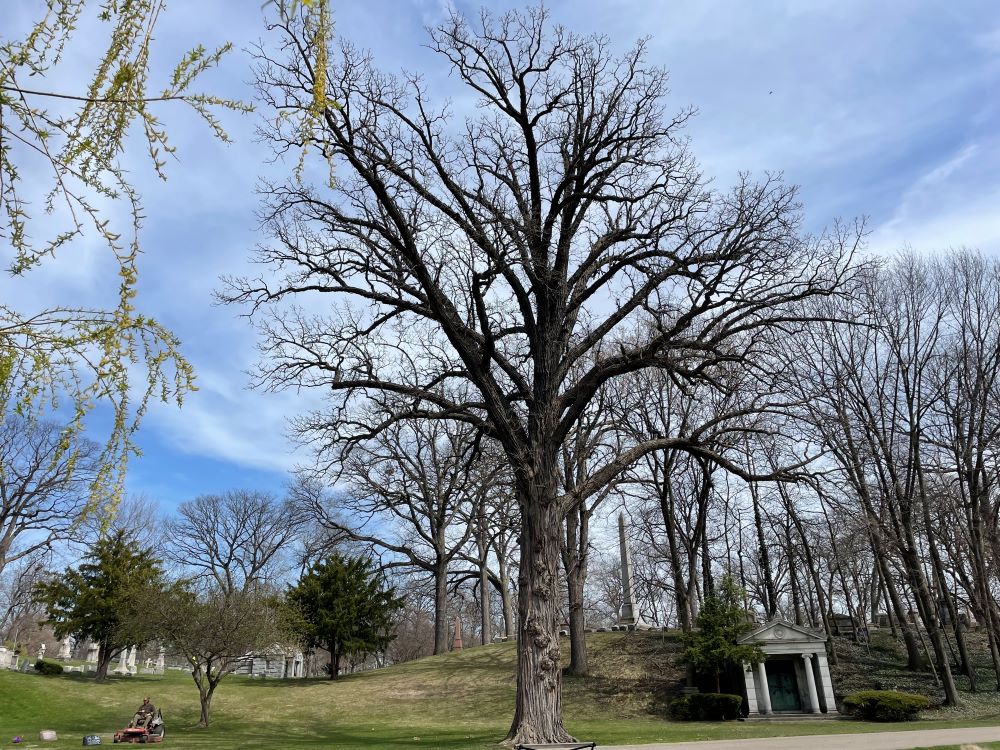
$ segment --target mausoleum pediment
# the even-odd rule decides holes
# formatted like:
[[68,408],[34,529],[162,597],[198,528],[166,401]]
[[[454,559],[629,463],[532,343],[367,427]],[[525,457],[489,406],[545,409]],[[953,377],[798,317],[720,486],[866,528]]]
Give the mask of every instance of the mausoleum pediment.
[[790,643],[803,643],[822,644],[825,639],[822,634],[804,627],[792,624],[782,620],[774,620],[761,626],[746,634],[739,639],[741,643],[771,643],[775,642]]

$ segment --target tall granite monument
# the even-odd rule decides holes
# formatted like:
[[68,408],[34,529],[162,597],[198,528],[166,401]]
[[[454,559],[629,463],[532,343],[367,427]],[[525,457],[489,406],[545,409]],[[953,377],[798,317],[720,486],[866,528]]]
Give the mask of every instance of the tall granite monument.
[[626,526],[624,514],[620,513],[618,518],[621,562],[621,576],[623,596],[621,612],[617,626],[629,629],[646,629],[650,627],[642,619],[635,600],[635,588],[631,554],[626,534]]

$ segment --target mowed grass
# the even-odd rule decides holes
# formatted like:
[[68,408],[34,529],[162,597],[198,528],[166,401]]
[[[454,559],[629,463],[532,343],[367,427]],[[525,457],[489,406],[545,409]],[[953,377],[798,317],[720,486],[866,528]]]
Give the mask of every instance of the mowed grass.
[[[197,728],[199,709],[196,689],[189,675],[182,672],[112,679],[103,685],[78,675],[51,677],[0,671],[0,749],[9,750],[13,735],[23,735],[29,745],[36,744],[40,729],[55,729],[60,741],[43,745],[50,748],[79,747],[84,734],[100,734],[108,744],[115,729],[124,726],[146,693],[163,711],[167,728],[166,747],[195,750],[215,748],[429,748],[482,750],[495,747],[507,731],[513,710],[515,650],[513,644],[497,644],[424,659],[377,671],[345,676],[338,680],[251,680],[239,677],[226,678],[214,696],[211,728]],[[581,739],[594,740],[601,745],[688,740],[910,729],[915,725],[868,724],[855,721],[680,723],[665,720],[665,687],[676,684],[669,656],[676,646],[655,633],[607,633],[590,636],[593,677],[565,679],[564,710],[568,729]],[[995,715],[977,719],[919,722],[922,728],[998,723]]]

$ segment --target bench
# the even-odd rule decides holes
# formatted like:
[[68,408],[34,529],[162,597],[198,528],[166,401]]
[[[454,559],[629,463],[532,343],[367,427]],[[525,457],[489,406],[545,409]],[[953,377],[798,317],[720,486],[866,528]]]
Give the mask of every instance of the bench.
[[595,742],[571,742],[569,743],[547,743],[525,744],[520,744],[515,747],[515,750],[593,750],[597,747]]

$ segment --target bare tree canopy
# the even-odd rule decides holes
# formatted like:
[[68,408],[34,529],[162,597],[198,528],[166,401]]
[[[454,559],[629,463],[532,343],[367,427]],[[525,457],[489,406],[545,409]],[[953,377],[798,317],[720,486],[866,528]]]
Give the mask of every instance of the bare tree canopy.
[[[290,17],[275,26],[284,54],[257,51],[260,98],[277,113],[268,134],[278,153],[313,145],[337,171],[332,185],[310,185],[303,169],[285,184],[267,185],[262,213],[274,240],[261,247],[259,260],[277,271],[270,279],[233,279],[227,299],[252,305],[263,336],[262,382],[269,387],[315,387],[330,392],[330,408],[300,423],[322,461],[403,419],[426,418],[465,422],[500,443],[511,465],[521,515],[518,692],[510,739],[522,742],[567,740],[561,714],[561,658],[557,633],[559,529],[570,503],[592,495],[647,451],[676,446],[711,458],[736,472],[741,468],[689,436],[652,438],[622,452],[570,499],[559,490],[559,449],[602,386],[635,371],[660,367],[679,381],[711,380],[720,366],[736,362],[750,370],[775,337],[793,335],[801,323],[800,301],[835,292],[847,274],[860,233],[850,226],[812,237],[803,235],[794,189],[769,176],[758,182],[745,175],[731,191],[712,191],[698,170],[682,132],[690,113],[666,114],[667,75],[646,63],[644,43],[615,58],[605,37],[582,37],[550,24],[544,8],[469,21],[457,14],[431,33],[431,43],[479,107],[457,123],[446,106],[435,106],[418,75],[388,75],[365,53],[346,43],[330,53],[327,67],[314,67],[309,27]],[[328,316],[291,307],[297,294],[327,294],[333,306]],[[325,80],[331,105],[315,118],[313,88]]]
[[301,517],[289,502],[278,501],[271,493],[249,490],[230,490],[218,495],[204,495],[180,505],[177,516],[168,526],[170,541],[165,550],[168,559],[191,571],[195,577],[206,580],[224,592],[243,591],[271,580],[282,562],[281,556],[301,526]]
[[80,520],[90,496],[91,484],[98,476],[100,448],[90,440],[76,440],[71,450],[66,449],[66,432],[58,425],[48,422],[37,422],[12,415],[0,418],[0,574],[8,564],[31,556],[68,536],[71,528]]

